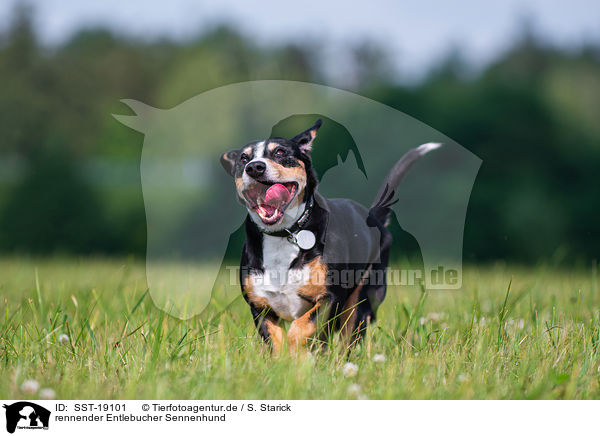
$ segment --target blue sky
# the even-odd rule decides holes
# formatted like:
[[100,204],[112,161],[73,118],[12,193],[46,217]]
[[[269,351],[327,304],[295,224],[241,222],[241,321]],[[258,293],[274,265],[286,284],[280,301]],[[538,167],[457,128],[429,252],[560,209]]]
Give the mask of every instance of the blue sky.
[[[231,23],[264,44],[268,44],[297,39],[309,39],[321,42],[332,50],[367,37],[385,45],[393,57],[394,63],[401,71],[415,75],[422,73],[451,46],[458,46],[474,65],[483,65],[508,46],[515,37],[523,17],[529,17],[539,34],[554,44],[575,47],[585,40],[600,40],[600,7],[597,0],[528,0],[524,1],[504,0],[489,2],[473,0],[439,1],[409,1],[373,0],[357,2],[356,6],[347,1],[325,1],[307,0],[295,2],[269,0],[250,2],[227,0],[171,0],[167,1],[137,0],[28,0],[36,9],[36,22],[40,36],[48,44],[60,43],[80,27],[105,25],[124,33],[151,38],[160,35],[168,35],[174,38],[185,38],[200,32],[216,22],[223,21]],[[7,22],[15,3],[23,0],[1,0],[0,5],[0,25]]]

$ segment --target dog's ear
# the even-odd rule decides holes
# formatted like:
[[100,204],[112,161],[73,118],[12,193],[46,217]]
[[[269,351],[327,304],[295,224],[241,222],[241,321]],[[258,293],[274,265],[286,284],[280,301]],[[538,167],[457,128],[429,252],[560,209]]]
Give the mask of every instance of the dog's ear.
[[232,150],[222,154],[220,160],[221,164],[227,173],[233,176],[235,173],[235,169],[236,161],[239,155],[239,150]]
[[300,150],[306,153],[310,152],[312,149],[312,144],[317,134],[318,129],[322,126],[322,120],[318,119],[312,127],[290,139],[294,142],[299,146]]

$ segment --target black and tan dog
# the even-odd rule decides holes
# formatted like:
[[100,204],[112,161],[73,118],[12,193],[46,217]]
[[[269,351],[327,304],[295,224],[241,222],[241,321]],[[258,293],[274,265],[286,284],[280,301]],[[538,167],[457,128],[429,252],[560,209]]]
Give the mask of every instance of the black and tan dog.
[[[327,328],[323,332],[339,330],[350,343],[360,338],[367,324],[375,319],[376,309],[385,297],[387,268],[391,238],[387,225],[396,188],[408,168],[423,155],[439,146],[435,143],[425,144],[408,152],[398,161],[389,174],[370,209],[348,199],[326,199],[317,192],[317,178],[312,167],[310,152],[321,123],[319,119],[311,128],[290,139],[277,137],[251,143],[222,155],[221,162],[226,171],[234,177],[238,198],[249,212],[245,222],[246,240],[242,252],[240,278],[243,296],[248,303],[260,335],[278,352],[284,340],[281,320],[292,321],[287,333],[288,348],[295,349],[316,333],[322,322]],[[351,276],[354,280],[340,280]]]

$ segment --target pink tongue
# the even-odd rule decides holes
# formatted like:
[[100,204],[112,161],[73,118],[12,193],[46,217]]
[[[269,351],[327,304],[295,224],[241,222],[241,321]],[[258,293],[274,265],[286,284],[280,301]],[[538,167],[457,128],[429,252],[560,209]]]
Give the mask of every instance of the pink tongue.
[[266,205],[271,206],[278,209],[290,200],[291,194],[284,185],[280,184],[274,184],[266,191],[265,202]]

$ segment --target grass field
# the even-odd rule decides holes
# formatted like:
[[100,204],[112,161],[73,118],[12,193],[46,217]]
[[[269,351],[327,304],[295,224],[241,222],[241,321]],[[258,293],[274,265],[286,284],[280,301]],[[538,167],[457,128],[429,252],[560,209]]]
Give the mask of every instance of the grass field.
[[[34,378],[41,388],[53,388],[58,399],[133,399],[137,398],[190,399],[333,399],[361,398],[380,399],[575,399],[600,398],[600,321],[598,281],[594,270],[564,271],[542,267],[534,269],[500,266],[466,268],[463,290],[422,293],[419,288],[390,289],[376,323],[360,346],[348,357],[335,341],[309,355],[272,357],[255,333],[247,307],[242,300],[211,323],[198,318],[183,322],[156,309],[147,295],[143,263],[123,261],[0,259],[0,398],[38,398],[39,392],[23,392],[22,383]],[[350,361],[359,368],[354,376],[343,368]]]

